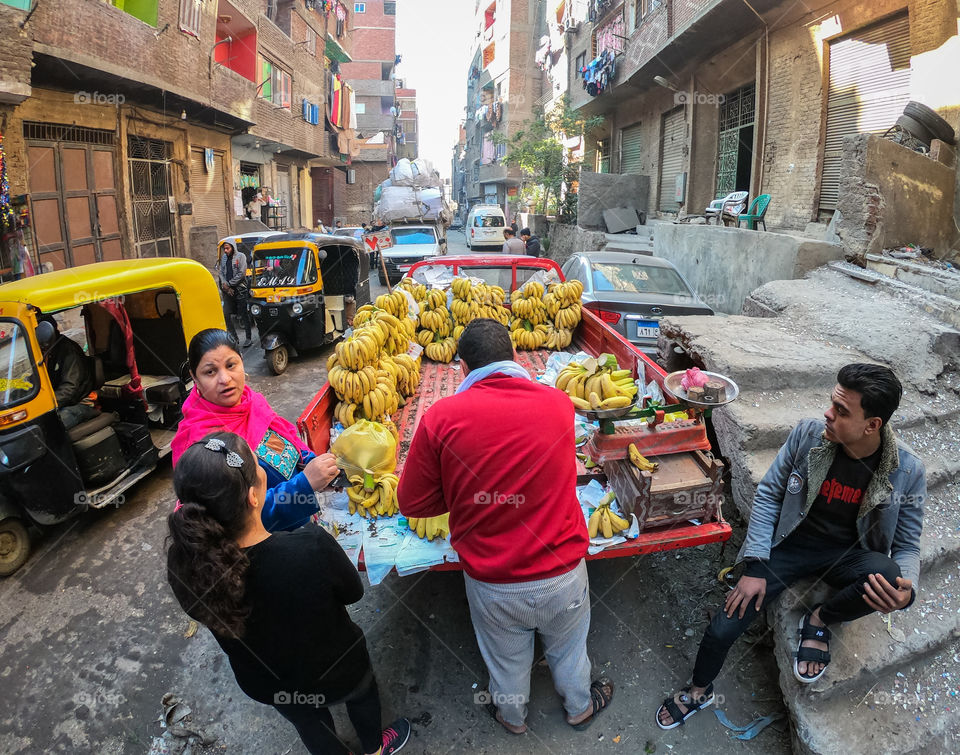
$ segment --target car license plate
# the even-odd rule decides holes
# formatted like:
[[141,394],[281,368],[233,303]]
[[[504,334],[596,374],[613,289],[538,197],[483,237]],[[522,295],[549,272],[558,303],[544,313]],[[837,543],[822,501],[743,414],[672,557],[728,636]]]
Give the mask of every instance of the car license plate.
[[636,323],[636,338],[657,338],[659,335],[659,326],[657,321],[639,320]]

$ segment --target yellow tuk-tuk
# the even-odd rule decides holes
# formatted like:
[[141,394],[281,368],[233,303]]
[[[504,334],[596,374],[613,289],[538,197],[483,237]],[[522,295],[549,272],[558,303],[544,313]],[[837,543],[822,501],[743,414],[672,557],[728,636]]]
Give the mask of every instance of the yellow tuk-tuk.
[[249,304],[269,366],[275,374],[281,374],[288,366],[289,356],[333,342],[346,330],[358,306],[370,303],[369,268],[369,253],[362,242],[351,237],[305,232],[271,237],[256,245],[253,251],[252,276]]
[[209,272],[199,262],[183,259],[136,259],[92,264],[35,276],[0,286],[0,566],[0,577],[14,573],[26,560],[30,550],[29,525],[55,525],[84,510],[123,504],[125,491],[155,468],[159,459],[169,452],[189,386],[187,350],[190,339],[201,329],[224,326],[217,285]]

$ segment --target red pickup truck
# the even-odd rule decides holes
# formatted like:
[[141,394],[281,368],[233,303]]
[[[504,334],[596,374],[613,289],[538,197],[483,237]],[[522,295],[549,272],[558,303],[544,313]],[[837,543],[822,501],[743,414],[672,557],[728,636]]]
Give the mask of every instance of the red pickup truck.
[[[654,423],[618,422],[598,431],[584,449],[601,465],[588,469],[579,461],[578,485],[595,478],[605,483],[608,478],[620,497],[627,489],[639,502],[633,508],[643,528],[639,537],[588,556],[588,560],[636,555],[728,540],[732,530],[723,518],[719,506],[722,464],[713,458],[702,415],[685,421]],[[455,275],[465,274],[504,288],[508,294],[539,271],[554,272],[560,281],[565,280],[558,265],[551,259],[501,255],[463,255],[427,259],[411,267],[410,275],[427,266],[446,266]],[[663,384],[666,373],[585,306],[569,352],[614,353],[622,369],[630,369],[647,384],[656,380],[668,401],[671,397]],[[442,364],[423,359],[418,393],[393,417],[400,433],[398,475],[421,416],[434,401],[454,393],[462,378],[458,363]],[[337,399],[329,383],[325,383],[296,422],[302,438],[318,454],[327,450],[333,418],[332,410]],[[634,441],[641,452],[661,464],[655,475],[627,473],[626,447]],[[551,352],[545,350],[518,352],[519,362],[534,375],[543,371]],[[456,562],[433,567],[437,570],[460,568]]]

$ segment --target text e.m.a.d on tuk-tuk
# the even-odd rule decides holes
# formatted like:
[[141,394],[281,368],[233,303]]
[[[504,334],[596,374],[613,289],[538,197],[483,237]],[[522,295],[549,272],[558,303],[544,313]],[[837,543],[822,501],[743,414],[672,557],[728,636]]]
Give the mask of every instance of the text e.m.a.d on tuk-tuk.
[[123,504],[125,491],[155,468],[160,458],[169,452],[189,386],[186,349],[192,336],[207,327],[225,327],[214,277],[200,263],[184,259],[138,259],[97,263],[39,275],[0,286],[0,566],[0,577],[14,573],[26,560],[31,547],[27,525],[54,525],[86,509]]

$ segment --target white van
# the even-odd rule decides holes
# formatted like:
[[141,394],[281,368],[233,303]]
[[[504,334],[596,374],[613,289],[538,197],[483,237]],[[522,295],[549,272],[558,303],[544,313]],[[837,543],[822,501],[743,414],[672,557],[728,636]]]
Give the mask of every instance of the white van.
[[469,212],[466,226],[464,230],[468,249],[472,251],[481,248],[501,251],[505,240],[503,232],[506,225],[504,213],[498,205],[476,205]]

